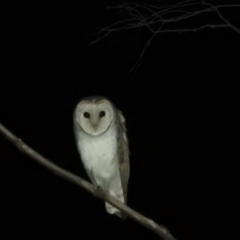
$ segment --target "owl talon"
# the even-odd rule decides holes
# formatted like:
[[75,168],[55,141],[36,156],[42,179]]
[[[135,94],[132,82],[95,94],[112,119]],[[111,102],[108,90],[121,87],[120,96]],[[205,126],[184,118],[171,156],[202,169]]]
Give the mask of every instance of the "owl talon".
[[104,200],[105,198],[105,193],[103,189],[104,188],[102,188],[98,186],[96,187],[95,188],[93,194],[95,197],[98,197]]

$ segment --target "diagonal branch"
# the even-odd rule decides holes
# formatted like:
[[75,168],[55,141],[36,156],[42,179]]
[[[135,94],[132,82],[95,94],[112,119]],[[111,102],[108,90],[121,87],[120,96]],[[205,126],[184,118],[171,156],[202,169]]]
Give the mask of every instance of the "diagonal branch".
[[164,240],[176,240],[169,232],[166,227],[159,225],[152,220],[143,216],[143,215],[132,209],[126,205],[122,203],[110,195],[106,193],[102,194],[96,194],[96,191],[93,185],[83,179],[64,169],[59,167],[38,153],[27,145],[19,138],[12,133],[5,127],[0,123],[0,133],[3,135],[11,142],[21,151],[30,157],[34,160],[48,169],[57,175],[72,183],[73,183],[91,193],[95,196],[109,203],[123,212],[129,217],[157,234]]

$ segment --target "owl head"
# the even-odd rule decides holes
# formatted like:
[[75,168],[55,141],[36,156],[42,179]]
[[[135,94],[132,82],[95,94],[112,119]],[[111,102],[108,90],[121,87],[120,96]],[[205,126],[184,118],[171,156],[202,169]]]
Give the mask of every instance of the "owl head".
[[110,101],[105,98],[101,97],[91,97],[81,100],[77,105],[75,111],[75,118],[76,124],[78,124],[81,129],[88,135],[97,136],[107,131],[111,125],[113,121],[114,117],[114,110],[112,105]]

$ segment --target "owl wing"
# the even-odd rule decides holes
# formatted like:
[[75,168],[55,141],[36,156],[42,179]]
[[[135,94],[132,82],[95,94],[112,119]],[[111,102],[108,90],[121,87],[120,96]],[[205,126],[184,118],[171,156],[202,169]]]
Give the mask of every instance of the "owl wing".
[[127,203],[127,190],[130,172],[129,155],[130,155],[127,136],[126,131],[127,133],[127,131],[125,123],[125,119],[121,112],[119,110],[118,113],[118,155],[119,169],[122,186],[124,195],[125,203]]

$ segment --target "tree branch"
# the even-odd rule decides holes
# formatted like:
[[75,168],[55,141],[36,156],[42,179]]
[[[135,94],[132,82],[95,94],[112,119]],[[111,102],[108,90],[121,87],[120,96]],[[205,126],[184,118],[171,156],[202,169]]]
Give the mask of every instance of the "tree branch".
[[[105,28],[97,28],[100,30],[96,33],[97,39],[90,43],[95,43],[103,39],[109,34],[113,32],[127,30],[129,29],[147,27],[152,35],[146,43],[141,53],[139,58],[134,66],[130,70],[130,72],[134,70],[136,71],[140,64],[147,48],[150,44],[152,40],[157,34],[169,32],[195,32],[201,30],[205,28],[223,28],[227,27],[232,29],[240,34],[240,30],[236,27],[223,16],[219,9],[232,7],[233,8],[240,7],[240,4],[234,4],[216,5],[209,3],[205,0],[179,0],[179,2],[171,5],[156,6],[147,4],[129,3],[124,3],[123,1],[121,5],[106,8],[112,9],[116,9],[121,10],[118,12],[126,11],[129,17],[125,20],[118,21]],[[214,12],[222,23],[204,23],[200,26],[192,27],[180,27],[176,24],[189,19],[189,23],[191,24],[195,21],[191,21],[190,18],[197,17],[203,14],[207,14],[209,13],[214,14]],[[157,28],[155,31],[153,27]]]
[[34,160],[48,169],[60,177],[65,179],[70,182],[82,188],[96,196],[101,199],[109,203],[123,212],[129,217],[157,234],[164,240],[176,240],[170,233],[166,227],[159,225],[152,220],[145,217],[136,211],[132,209],[126,205],[122,203],[110,195],[106,193],[102,194],[95,194],[96,190],[94,186],[80,177],[75,175],[72,173],[59,167],[38,153],[27,145],[19,138],[12,133],[5,127],[0,123],[0,133],[3,135],[11,142],[21,151],[30,157]]

